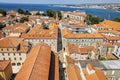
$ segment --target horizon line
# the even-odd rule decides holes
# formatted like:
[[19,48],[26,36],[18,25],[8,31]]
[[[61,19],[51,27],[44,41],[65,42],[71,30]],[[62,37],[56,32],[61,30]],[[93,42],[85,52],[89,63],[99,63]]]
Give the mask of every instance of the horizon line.
[[[50,3],[47,5],[79,5],[92,4],[120,4],[120,3],[89,3],[77,4],[73,4],[67,3],[69,4],[62,4],[54,3]],[[4,4],[46,4],[48,3],[18,3],[10,2],[12,3],[6,2],[0,2],[1,5],[1,3]]]

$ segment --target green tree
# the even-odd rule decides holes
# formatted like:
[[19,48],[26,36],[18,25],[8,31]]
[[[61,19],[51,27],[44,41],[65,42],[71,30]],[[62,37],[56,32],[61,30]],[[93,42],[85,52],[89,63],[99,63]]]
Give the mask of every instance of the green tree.
[[3,14],[1,15],[6,16],[7,14],[5,10],[1,9],[0,10],[0,14]]
[[100,57],[100,60],[106,60],[106,58],[104,57]]
[[11,18],[15,18],[15,15],[10,15]]
[[44,14],[43,12],[42,16],[46,16],[45,12]]
[[36,14],[37,15],[41,15],[38,11]]
[[86,21],[88,25],[92,24],[90,25],[97,24],[102,21],[104,20],[96,16],[91,16],[93,15],[88,14],[85,21]]
[[114,18],[113,21],[120,22],[120,18],[118,17],[119,18]]
[[57,17],[60,19],[62,19],[62,15],[60,11],[55,11],[48,9],[46,12],[46,14],[47,16],[56,18]]
[[29,21],[28,17],[23,17],[20,19],[20,23],[25,23],[23,22]]
[[32,14],[28,11],[26,11],[25,10],[24,15],[30,15]]
[[24,10],[20,9],[19,9],[16,11],[20,14],[24,14]]
[[5,24],[1,23],[0,24],[0,30],[6,26]]
[[59,19],[62,19],[62,13],[59,11],[57,11]]
[[49,9],[46,11],[46,15],[50,17],[54,17],[55,16],[55,12],[53,10]]

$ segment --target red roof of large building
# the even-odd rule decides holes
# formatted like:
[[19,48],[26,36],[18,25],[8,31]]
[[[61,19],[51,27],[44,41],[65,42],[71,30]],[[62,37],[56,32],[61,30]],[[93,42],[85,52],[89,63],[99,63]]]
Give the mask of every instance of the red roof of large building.
[[51,55],[54,53],[51,53],[51,49],[47,44],[41,43],[42,44],[35,46],[37,47],[33,47],[29,54],[28,55],[28,56],[23,65],[21,69],[15,78],[15,80],[48,80],[50,79],[55,80],[59,80],[59,68],[58,57]]
[[20,71],[17,75],[15,79],[16,80],[48,80],[49,76],[49,72],[50,62],[51,52],[51,48],[48,46],[44,44],[37,46],[32,49],[23,65]]

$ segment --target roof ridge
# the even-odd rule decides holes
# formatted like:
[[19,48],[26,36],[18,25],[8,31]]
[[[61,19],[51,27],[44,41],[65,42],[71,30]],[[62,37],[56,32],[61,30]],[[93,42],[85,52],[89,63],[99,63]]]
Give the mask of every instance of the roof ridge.
[[30,78],[32,74],[35,64],[36,61],[39,53],[41,49],[42,44],[41,46],[40,44],[39,48],[36,59],[35,59],[31,72],[29,76],[28,80],[30,80]]
[[98,80],[99,80],[100,77],[98,75],[96,70],[97,70],[95,67],[95,74]]
[[79,80],[79,76],[77,75],[77,71],[76,67],[78,67],[78,66],[73,64],[72,66],[74,67],[74,70],[76,74],[77,80]]

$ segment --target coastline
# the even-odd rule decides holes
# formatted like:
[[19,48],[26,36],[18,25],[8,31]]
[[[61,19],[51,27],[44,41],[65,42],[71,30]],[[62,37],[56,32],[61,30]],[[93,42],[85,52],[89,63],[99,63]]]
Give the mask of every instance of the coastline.
[[[80,7],[82,8],[76,7],[67,7],[71,5],[62,5],[56,4],[58,5],[54,4],[4,4],[0,3],[0,9],[7,10],[5,11],[13,10],[17,11],[17,9],[22,8],[20,9],[31,11],[36,11],[34,10],[40,11],[44,11],[45,13],[47,9],[51,9],[57,11],[76,11],[77,10],[85,12],[88,14],[90,14],[94,16],[97,16],[104,19],[108,19],[111,20],[117,17],[120,17],[120,12],[119,12],[114,9],[110,9],[96,8],[86,8]],[[110,16],[111,17],[108,17],[108,13]]]

